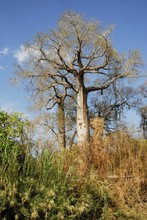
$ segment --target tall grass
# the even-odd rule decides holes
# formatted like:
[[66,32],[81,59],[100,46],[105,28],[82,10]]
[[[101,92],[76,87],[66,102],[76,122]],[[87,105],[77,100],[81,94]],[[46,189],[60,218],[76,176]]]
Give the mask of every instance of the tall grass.
[[15,148],[11,153],[3,153],[0,169],[0,219],[27,219],[25,220],[33,219],[40,220],[38,219],[60,220],[64,219],[91,220],[135,219],[137,220],[146,219],[145,207],[146,201],[146,167],[147,142],[142,140],[136,140],[129,137],[129,135],[122,132],[118,132],[105,138],[92,141],[90,145],[86,145],[80,150],[76,145],[73,149],[60,152],[50,152],[45,150],[39,155],[34,158],[28,150],[23,160]]

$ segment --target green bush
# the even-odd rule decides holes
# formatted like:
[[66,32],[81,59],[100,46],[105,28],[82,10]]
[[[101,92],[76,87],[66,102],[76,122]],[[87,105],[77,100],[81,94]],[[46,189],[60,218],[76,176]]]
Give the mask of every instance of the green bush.
[[9,153],[15,148],[18,150],[18,154],[21,154],[20,149],[22,146],[23,145],[30,145],[29,140],[29,136],[28,134],[30,129],[32,129],[32,126],[30,122],[20,113],[14,113],[8,114],[7,112],[1,111],[0,112],[0,153],[6,155]]
[[58,219],[78,219],[82,220],[89,219],[103,219],[115,205],[108,193],[106,187],[98,184],[90,179],[86,179],[78,176],[73,168],[69,167],[68,172],[64,172],[64,166],[63,155],[61,156],[44,151],[39,157],[33,158],[31,154],[28,152],[20,172],[20,166],[15,156],[15,150],[8,159],[13,162],[6,167],[2,166],[0,169],[0,219],[49,219],[53,220]]

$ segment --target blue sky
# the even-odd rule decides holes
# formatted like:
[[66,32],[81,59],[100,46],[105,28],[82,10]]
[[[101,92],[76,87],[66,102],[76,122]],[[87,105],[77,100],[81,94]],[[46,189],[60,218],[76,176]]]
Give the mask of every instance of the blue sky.
[[83,13],[88,19],[93,18],[100,20],[104,26],[113,24],[116,26],[112,35],[112,41],[115,48],[121,52],[126,52],[130,49],[140,49],[145,63],[143,70],[146,73],[147,61],[147,0],[72,0],[0,0],[0,27],[1,31],[0,38],[0,107],[6,110],[12,110],[24,112],[27,112],[27,108],[28,104],[26,98],[25,99],[26,94],[24,89],[15,87],[9,83],[9,79],[13,77],[14,65],[18,60],[18,51],[25,42],[33,39],[33,36],[38,32],[47,30],[56,26],[58,20],[62,13],[68,10],[72,10],[76,12]]

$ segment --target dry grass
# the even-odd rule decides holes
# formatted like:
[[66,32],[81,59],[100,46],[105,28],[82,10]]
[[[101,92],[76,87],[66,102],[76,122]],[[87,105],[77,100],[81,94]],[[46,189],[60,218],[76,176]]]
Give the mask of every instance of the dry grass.
[[81,176],[85,176],[85,181],[88,176],[98,182],[107,183],[108,189],[111,195],[114,199],[118,205],[123,210],[130,215],[135,215],[133,213],[141,213],[145,218],[137,217],[135,219],[147,219],[146,213],[147,183],[147,141],[143,140],[139,140],[131,138],[128,133],[122,132],[122,131],[114,133],[106,137],[102,136],[102,132],[95,132],[90,144],[86,144],[80,149],[76,147],[71,151],[67,153],[66,163],[65,167],[72,163],[76,167],[77,171]]

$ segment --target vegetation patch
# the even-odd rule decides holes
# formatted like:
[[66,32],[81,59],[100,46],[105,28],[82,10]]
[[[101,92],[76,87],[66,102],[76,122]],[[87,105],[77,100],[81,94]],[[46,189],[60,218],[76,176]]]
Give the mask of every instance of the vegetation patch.
[[[97,155],[102,155],[101,150],[96,147],[95,142],[87,145],[81,155],[77,146],[70,150],[58,151],[41,150],[40,154],[34,156],[32,152],[32,148],[28,146],[25,151],[25,157],[19,160],[23,153],[20,151],[22,142],[18,142],[18,138],[13,140],[13,144],[9,144],[10,140],[6,134],[5,144],[9,150],[4,149],[0,155],[1,160],[0,173],[0,219],[49,219],[78,219],[76,220],[93,219],[107,220],[116,219],[146,219],[145,213],[146,195],[146,163],[145,156],[147,152],[146,141],[132,139],[128,134],[122,133],[122,144],[120,144],[120,133],[115,133],[105,142],[101,143],[101,148],[106,150],[108,146],[114,146],[114,137],[116,152],[106,152],[107,158],[101,156],[101,161]],[[88,161],[89,150],[95,156]],[[107,160],[107,165],[104,170],[103,165]]]

